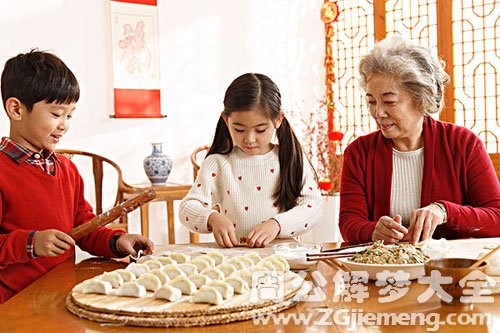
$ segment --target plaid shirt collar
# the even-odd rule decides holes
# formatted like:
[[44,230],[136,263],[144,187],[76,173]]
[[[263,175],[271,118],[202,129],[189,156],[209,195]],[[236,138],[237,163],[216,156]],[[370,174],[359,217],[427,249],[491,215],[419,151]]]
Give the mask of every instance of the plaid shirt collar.
[[29,162],[33,160],[39,160],[42,158],[46,160],[50,160],[60,162],[59,158],[57,156],[53,151],[43,150],[41,153],[35,152],[21,145],[7,137],[3,137],[0,143],[0,150],[19,164],[26,161]]

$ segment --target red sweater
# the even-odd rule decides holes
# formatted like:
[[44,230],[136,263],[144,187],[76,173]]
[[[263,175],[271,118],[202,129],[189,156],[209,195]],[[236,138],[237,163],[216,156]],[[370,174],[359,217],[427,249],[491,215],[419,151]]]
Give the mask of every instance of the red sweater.
[[[1,282],[17,292],[24,288],[45,273],[70,257],[75,253],[73,248],[56,257],[41,257],[30,259],[27,253],[27,241],[30,231],[35,230],[57,229],[67,233],[74,227],[88,221],[95,216],[92,212],[92,208],[84,198],[83,182],[74,164],[64,156],[58,155],[61,163],[57,163],[55,176],[45,173],[41,170],[27,163],[17,164],[12,158],[0,152],[0,294],[2,290]],[[113,234],[123,233],[123,231],[114,231],[108,228],[101,228],[78,241],[77,244],[83,249],[96,255],[111,257],[115,256],[110,248],[110,240]]]
[[[491,161],[480,139],[469,130],[463,127],[434,120],[430,117],[425,117],[423,129],[424,147],[424,165],[421,198],[421,208],[438,201],[447,206],[448,222],[437,227],[433,238],[495,237],[500,236],[500,186]],[[345,152],[342,175],[339,226],[344,239],[351,243],[369,242],[377,221],[381,216],[390,215],[390,204],[392,171],[393,141],[382,136],[382,132],[378,131],[357,139],[348,146]]]

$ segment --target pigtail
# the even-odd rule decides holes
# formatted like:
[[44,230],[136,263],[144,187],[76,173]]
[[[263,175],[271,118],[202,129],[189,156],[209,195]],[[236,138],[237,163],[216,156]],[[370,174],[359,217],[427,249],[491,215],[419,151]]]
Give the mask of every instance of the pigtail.
[[212,143],[205,158],[213,154],[220,154],[224,155],[228,154],[232,151],[233,147],[233,143],[230,134],[229,129],[221,115],[217,123],[215,135]]
[[287,119],[283,118],[280,126],[277,130],[277,134],[279,145],[279,153],[280,175],[279,183],[273,195],[275,202],[281,212],[287,211],[297,205],[297,201],[303,188],[303,154],[301,145]]

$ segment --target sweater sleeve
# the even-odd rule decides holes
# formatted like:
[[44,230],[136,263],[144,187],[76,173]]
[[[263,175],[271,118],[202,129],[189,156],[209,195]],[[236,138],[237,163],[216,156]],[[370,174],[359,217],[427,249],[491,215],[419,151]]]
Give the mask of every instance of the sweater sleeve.
[[278,238],[288,238],[303,234],[309,230],[320,221],[323,211],[323,200],[317,183],[314,177],[314,173],[307,159],[304,156],[303,179],[303,186],[302,191],[296,206],[286,212],[280,213],[272,217],[280,224],[281,229]]
[[179,216],[181,223],[193,232],[202,233],[210,233],[210,231],[207,224],[210,214],[217,211],[211,208],[213,205],[212,199],[213,195],[217,190],[216,181],[216,177],[221,169],[218,164],[215,158],[209,156],[209,157],[202,162],[197,178],[192,187],[186,196],[181,202],[179,212]]
[[[30,260],[27,249],[29,233],[32,231],[30,230],[17,229],[8,233],[0,234],[0,269],[12,264],[28,262]],[[2,221],[3,196],[0,193],[0,221]]]
[[[77,245],[81,247],[84,250],[94,255],[109,257],[116,257],[111,248],[111,239],[114,234],[124,234],[125,232],[121,230],[113,230],[106,227],[102,227],[77,241]],[[75,189],[75,218],[74,223],[75,227],[87,222],[96,216],[93,212],[93,210],[89,203],[84,199],[84,184],[82,179],[78,172],[76,171],[75,177],[77,177]]]
[[345,150],[341,181],[340,202],[339,228],[341,232],[343,239],[350,243],[362,243],[371,241],[371,236],[376,225],[375,221],[369,221],[367,200],[364,179],[365,179],[364,172],[361,161],[363,155],[360,151],[355,149],[355,142]]
[[481,141],[477,139],[468,159],[466,186],[467,192],[466,196],[470,204],[468,205],[462,205],[448,201],[438,201],[445,205],[447,210],[448,220],[446,226],[459,232],[464,236],[479,237],[496,237],[500,236],[500,185],[493,166],[489,157]]

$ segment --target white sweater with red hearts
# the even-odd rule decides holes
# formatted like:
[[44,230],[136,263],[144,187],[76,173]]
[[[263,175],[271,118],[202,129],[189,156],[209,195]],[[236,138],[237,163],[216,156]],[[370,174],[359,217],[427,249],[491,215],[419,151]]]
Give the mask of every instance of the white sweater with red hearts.
[[275,148],[266,154],[254,156],[248,155],[236,147],[227,155],[215,154],[208,157],[202,163],[195,183],[180,205],[180,220],[190,230],[199,233],[209,233],[207,226],[208,216],[218,207],[221,214],[225,214],[234,224],[237,238],[246,237],[255,226],[271,218],[275,219],[280,224],[281,230],[278,238],[294,237],[304,233],[320,221],[322,213],[322,197],[315,180],[313,172],[305,157],[303,174],[304,184],[297,206],[285,212],[280,213],[274,203],[272,196],[279,180],[279,168],[278,145]]

